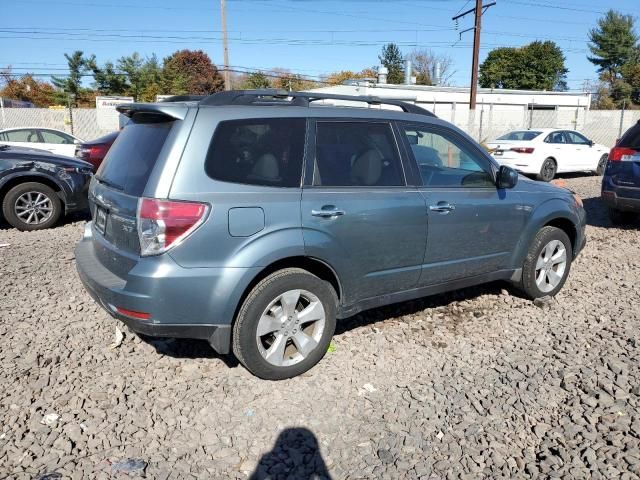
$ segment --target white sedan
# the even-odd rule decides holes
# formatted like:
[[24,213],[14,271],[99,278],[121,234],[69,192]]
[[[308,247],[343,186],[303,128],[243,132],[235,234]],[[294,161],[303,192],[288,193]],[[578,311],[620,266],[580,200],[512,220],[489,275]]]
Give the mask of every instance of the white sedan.
[[45,150],[58,155],[73,157],[75,153],[76,144],[83,142],[76,137],[63,131],[53,129],[36,127],[22,127],[20,128],[15,128],[0,130],[0,144],[4,144],[23,147]]
[[580,133],[572,130],[550,129],[541,128],[526,130],[512,131],[487,144],[490,152],[494,158],[499,164],[509,166],[522,173],[536,175],[538,179],[548,182],[554,178],[557,173],[569,172],[592,171],[601,175],[606,165],[609,150],[606,146],[595,143]]

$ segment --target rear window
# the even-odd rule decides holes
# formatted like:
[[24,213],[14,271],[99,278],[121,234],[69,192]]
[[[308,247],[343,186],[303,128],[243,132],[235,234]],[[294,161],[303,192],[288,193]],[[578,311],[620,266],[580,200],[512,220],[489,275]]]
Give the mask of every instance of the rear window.
[[300,187],[305,140],[306,120],[302,118],[271,118],[224,121],[219,124],[214,134],[207,156],[205,166],[207,175],[215,180],[244,184],[279,187]]
[[97,172],[96,177],[110,186],[133,196],[141,196],[144,190],[159,153],[165,142],[175,120],[162,116],[147,114],[135,114],[129,123],[120,133]]
[[636,150],[640,150],[640,122],[629,129],[623,136],[619,141],[618,146],[632,149]]
[[497,138],[500,140],[525,141],[531,141],[542,133],[538,131],[514,131]]

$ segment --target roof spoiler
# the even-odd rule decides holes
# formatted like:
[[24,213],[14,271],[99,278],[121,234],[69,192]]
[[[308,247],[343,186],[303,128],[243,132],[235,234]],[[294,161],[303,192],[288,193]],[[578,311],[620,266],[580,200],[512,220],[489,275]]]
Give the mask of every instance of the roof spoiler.
[[130,103],[117,106],[116,110],[122,114],[130,118],[137,113],[145,113],[163,115],[174,119],[183,120],[186,116],[189,108],[187,105],[183,105],[166,103]]

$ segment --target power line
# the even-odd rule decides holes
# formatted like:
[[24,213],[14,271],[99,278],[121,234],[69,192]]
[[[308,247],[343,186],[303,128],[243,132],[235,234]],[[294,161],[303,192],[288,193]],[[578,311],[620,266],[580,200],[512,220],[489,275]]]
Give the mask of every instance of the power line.
[[509,3],[536,7],[557,9],[569,11],[573,11],[591,13],[605,14],[606,12],[604,11],[579,8],[565,6],[553,4],[542,3],[530,1],[514,0],[510,0]]

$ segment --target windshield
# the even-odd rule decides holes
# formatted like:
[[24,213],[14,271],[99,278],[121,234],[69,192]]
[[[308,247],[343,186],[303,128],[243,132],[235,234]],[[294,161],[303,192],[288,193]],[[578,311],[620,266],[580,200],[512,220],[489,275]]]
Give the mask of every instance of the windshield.
[[141,196],[145,188],[160,151],[164,144],[174,120],[163,116],[147,114],[136,114],[118,136],[96,174],[98,180],[129,195]]
[[537,131],[532,131],[529,130],[525,131],[516,131],[508,133],[498,138],[497,140],[525,141],[529,141],[532,140],[541,134],[543,132]]

